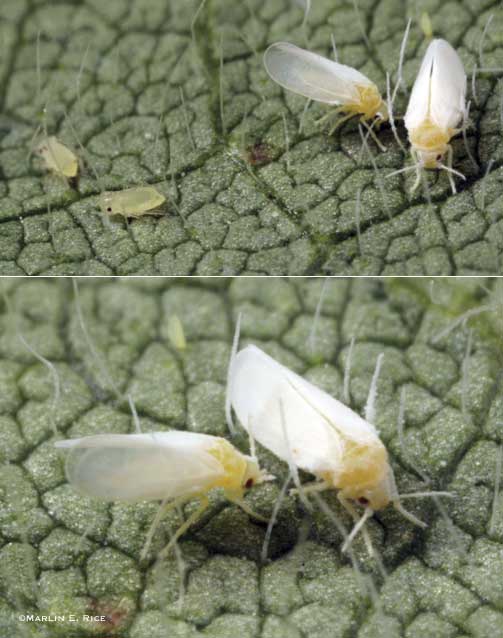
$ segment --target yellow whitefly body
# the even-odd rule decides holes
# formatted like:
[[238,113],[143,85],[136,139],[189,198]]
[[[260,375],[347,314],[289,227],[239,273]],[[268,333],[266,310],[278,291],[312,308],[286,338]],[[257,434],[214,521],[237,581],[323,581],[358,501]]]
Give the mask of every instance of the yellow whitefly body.
[[311,473],[331,487],[338,489],[344,497],[356,500],[362,499],[373,509],[381,509],[396,497],[392,475],[387,452],[374,427],[345,405],[274,360],[258,348],[250,345],[236,355],[232,363],[232,371],[229,387],[230,401],[242,426],[262,445],[287,462],[291,462],[298,468]]
[[34,153],[43,159],[46,169],[67,178],[74,178],[78,175],[79,164],[77,156],[67,147],[63,144],[53,135],[42,140],[34,149]]
[[339,107],[339,111],[347,113],[349,117],[360,114],[362,120],[369,120],[377,117],[383,121],[388,119],[387,108],[375,84],[360,72],[353,68],[336,62],[286,42],[271,44],[264,54],[264,64],[267,72],[272,79],[286,89],[312,100]]
[[142,186],[116,191],[107,191],[102,193],[99,197],[99,203],[101,211],[106,215],[120,215],[124,217],[128,217],[137,218],[147,214],[152,215],[162,215],[162,211],[155,210],[167,200],[154,186]]
[[466,75],[459,56],[449,43],[441,39],[431,41],[426,52],[413,88],[404,120],[413,152],[417,155],[420,166],[429,169],[445,168],[442,164],[443,157],[450,149],[449,140],[460,131],[459,126],[466,113]]

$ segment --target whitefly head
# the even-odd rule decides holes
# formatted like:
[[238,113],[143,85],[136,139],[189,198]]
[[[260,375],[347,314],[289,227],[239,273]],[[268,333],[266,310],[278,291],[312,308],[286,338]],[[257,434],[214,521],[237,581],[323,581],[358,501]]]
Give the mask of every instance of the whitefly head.
[[242,487],[248,489],[258,484],[268,481],[274,480],[275,477],[269,474],[264,470],[260,468],[258,460],[256,457],[249,456],[245,456],[246,466],[242,482]]

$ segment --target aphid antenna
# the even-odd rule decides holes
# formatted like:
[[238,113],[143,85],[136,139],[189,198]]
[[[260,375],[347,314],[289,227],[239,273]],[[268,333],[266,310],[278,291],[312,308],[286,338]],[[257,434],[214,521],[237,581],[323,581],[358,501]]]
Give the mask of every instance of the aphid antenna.
[[189,140],[194,151],[198,150],[197,149],[195,142],[193,138],[188,117],[186,104],[183,89],[181,85],[179,85],[179,90],[181,102],[183,118]]
[[456,495],[450,492],[444,491],[419,491],[421,492],[405,493],[399,495],[400,500],[408,499],[412,498],[437,497],[441,496],[451,498],[456,498]]
[[468,337],[465,351],[462,363],[462,391],[461,396],[462,414],[467,421],[469,417],[467,402],[467,398],[469,391],[469,371],[472,347],[473,330],[471,328],[468,332]]
[[227,372],[227,379],[225,403],[225,412],[226,422],[231,436],[235,436],[236,430],[232,417],[231,400],[231,395],[233,380],[233,367],[239,344],[242,314],[240,311],[237,318],[229,360]]
[[352,359],[355,341],[355,336],[353,335],[351,339],[348,352],[345,363],[344,369],[343,392],[343,397],[345,405],[349,405],[350,401],[350,379]]
[[261,551],[261,562],[265,563],[267,560],[270,541],[273,529],[277,521],[278,513],[285,498],[288,487],[292,478],[290,470],[274,503],[270,519],[269,519]]
[[84,53],[79,69],[76,80],[76,84],[77,102],[82,113],[83,112],[81,100],[81,95],[80,88],[82,76],[85,64],[89,50],[90,46],[90,42],[88,42],[87,46]]
[[494,14],[490,14],[483,29],[481,37],[479,42],[478,53],[479,63],[482,68],[484,65],[484,54],[483,49],[484,41],[486,37],[493,19],[494,19]]
[[402,40],[400,48],[398,69],[397,70],[397,77],[395,86],[393,92],[391,103],[393,105],[397,95],[399,87],[403,84],[403,65],[406,47],[410,31],[412,20],[412,18],[409,18],[406,27]]
[[106,381],[118,400],[122,402],[123,396],[111,376],[102,358],[95,347],[87,329],[84,319],[83,313],[80,300],[80,294],[76,277],[72,277],[72,282],[74,294],[75,305],[78,321],[86,343],[99,370],[102,376]]
[[496,310],[495,306],[489,305],[483,305],[476,308],[472,308],[461,315],[454,320],[445,328],[434,336],[432,337],[431,341],[432,345],[437,343],[447,336],[457,327],[461,324],[465,322],[472,317],[481,314],[485,312]]
[[362,190],[360,186],[356,191],[355,208],[355,222],[357,233],[357,242],[360,255],[361,257],[363,254],[362,245],[360,224],[361,202],[361,192]]
[[372,48],[371,47],[363,22],[360,9],[358,4],[358,0],[353,0],[354,9],[357,17],[357,21],[364,41],[368,49]]
[[294,460],[291,446],[288,435],[284,410],[284,404],[281,396],[278,401],[279,405],[280,418],[283,436],[285,442],[287,458],[287,461],[291,475],[300,499],[306,508],[308,512],[312,511],[312,507],[306,495],[306,493],[300,481],[298,470]]
[[59,436],[55,418],[56,412],[56,408],[60,400],[61,392],[61,384],[59,375],[54,364],[38,352],[25,338],[21,332],[19,326],[15,320],[15,312],[2,282],[2,294],[8,313],[12,319],[15,326],[16,334],[18,339],[27,350],[49,370],[53,385],[53,394],[50,411],[51,413],[51,426],[55,436]]
[[331,32],[331,39],[332,49],[334,60],[335,62],[339,63],[339,59],[338,52],[335,39],[335,36],[333,32]]
[[449,144],[448,149],[448,161],[447,165],[440,163],[438,164],[438,168],[446,171],[448,176],[451,189],[453,194],[457,193],[455,183],[453,177],[454,175],[459,177],[466,181],[466,176],[452,167],[453,153],[452,148]]
[[488,163],[482,180],[481,195],[481,200],[480,207],[482,212],[486,211],[485,210],[485,205],[487,185],[487,180],[495,161],[494,159],[490,159]]
[[372,424],[374,424],[376,414],[376,410],[377,386],[382,364],[384,353],[380,353],[377,358],[376,363],[369,390],[367,401],[365,408],[365,420]]
[[282,112],[283,127],[284,131],[285,143],[285,153],[286,169],[288,173],[290,170],[290,144],[288,130],[288,126],[285,114],[286,113]]
[[309,349],[312,355],[314,353],[314,349],[316,338],[317,325],[318,325],[324,301],[330,280],[327,276],[323,282],[320,293],[318,301],[316,307],[312,325],[309,333],[308,340],[307,339]]
[[467,135],[467,130],[470,123],[469,116],[471,104],[469,100],[463,112],[463,121],[461,130],[463,138],[464,146],[471,163],[476,171],[478,171],[479,167],[469,147]]
[[392,219],[387,202],[385,189],[384,185],[384,181],[378,168],[373,154],[365,138],[361,124],[359,122],[358,127],[362,143],[368,155],[374,170],[378,187],[380,191],[384,209],[387,215],[390,220]]
[[[311,99],[307,98],[300,118],[298,132],[300,134],[302,133],[304,122],[305,117],[309,108],[312,103]],[[503,96],[502,98],[502,103],[503,105]],[[502,110],[503,110],[503,106],[502,105]]]
[[393,104],[391,96],[391,83],[390,76],[389,72],[386,72],[386,79],[387,101],[387,106],[390,126],[394,137],[402,151],[406,154],[406,150],[403,144],[398,135],[394,118],[393,108]]
[[419,468],[413,462],[409,454],[405,444],[404,430],[405,418],[405,404],[406,388],[402,387],[400,394],[399,411],[397,421],[397,431],[399,443],[402,455],[410,467],[422,478],[425,483],[429,484],[431,481],[430,477]]
[[223,41],[223,30],[220,35],[219,58],[219,95],[220,117],[222,133],[225,138],[226,132],[225,116],[224,107],[224,64]]
[[499,509],[499,495],[502,472],[503,458],[503,444],[500,444],[496,458],[495,475],[495,486],[492,506],[492,510],[489,527],[489,534],[495,534],[496,520]]

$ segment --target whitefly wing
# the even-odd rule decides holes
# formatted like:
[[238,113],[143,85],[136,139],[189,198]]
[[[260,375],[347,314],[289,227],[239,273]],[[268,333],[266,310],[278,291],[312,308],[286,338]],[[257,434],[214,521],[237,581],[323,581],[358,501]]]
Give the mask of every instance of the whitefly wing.
[[119,500],[130,501],[163,499],[181,496],[202,491],[224,472],[221,464],[208,452],[218,438],[195,433],[171,431],[145,434],[117,435],[105,434],[56,442],[56,447],[69,449],[66,465],[67,478],[76,489],[90,496],[109,501]]
[[466,89],[466,75],[461,61],[458,54],[449,43],[441,39],[437,39],[431,43],[430,48],[433,48],[433,64],[431,80],[431,89],[430,110],[432,121],[443,129],[456,128],[462,119],[465,111]]
[[284,42],[280,42],[271,45],[264,54],[264,63],[266,70],[272,79],[284,88],[313,100],[335,105],[358,101],[359,97],[357,86],[372,86],[373,84],[368,78],[354,68],[337,63],[317,54],[307,51],[292,44]]
[[[298,391],[287,374],[288,370],[255,346],[248,346],[237,354],[233,364],[233,375],[230,389],[231,403],[242,426],[254,436],[262,445],[287,462],[291,459],[298,467],[314,473],[336,470],[340,463],[342,448],[340,437],[327,421]],[[284,421],[282,420],[281,405],[283,409]]]
[[431,42],[426,52],[413,88],[404,120],[407,129],[411,131],[419,127],[428,117],[443,130],[456,127],[462,118],[465,107],[466,83],[466,75],[459,56],[449,43],[441,39],[436,39]]

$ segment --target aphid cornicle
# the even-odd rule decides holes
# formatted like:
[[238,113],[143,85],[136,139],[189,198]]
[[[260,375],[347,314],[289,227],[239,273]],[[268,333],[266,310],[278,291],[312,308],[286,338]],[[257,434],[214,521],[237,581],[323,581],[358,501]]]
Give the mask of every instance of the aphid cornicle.
[[[465,179],[463,175],[452,168],[452,148],[449,143],[452,137],[458,134],[462,129],[458,128],[461,122],[466,116],[466,75],[461,61],[457,53],[448,42],[442,39],[434,39],[428,47],[413,88],[404,120],[407,130],[418,175],[412,191],[418,186],[420,178],[420,169],[443,169],[447,171],[452,190],[456,192],[453,173]],[[447,153],[447,165],[441,163]]]
[[106,501],[117,501],[168,500],[163,513],[194,499],[200,500],[200,507],[185,522],[173,536],[168,546],[163,550],[163,554],[167,553],[174,543],[202,514],[209,504],[207,497],[208,492],[215,488],[222,488],[227,499],[238,505],[249,514],[260,519],[244,502],[243,497],[246,489],[271,478],[260,469],[257,460],[253,457],[243,454],[224,438],[192,432],[177,431],[137,434],[104,434],[54,442],[56,447],[70,450],[66,462],[66,475],[69,483],[79,491],[89,496]]
[[46,169],[51,171],[58,175],[71,179],[77,176],[79,168],[79,162],[77,156],[67,147],[63,144],[54,136],[50,136],[43,139],[33,150],[35,154],[41,157],[44,162]]
[[326,117],[333,116],[339,112],[347,114],[338,121],[332,131],[345,121],[360,114],[362,123],[377,118],[379,122],[388,120],[387,108],[376,85],[360,72],[353,68],[336,62],[286,42],[271,44],[264,54],[264,64],[267,72],[272,79],[284,88],[310,99],[331,105],[339,106]]
[[356,524],[343,549],[347,548],[352,539],[375,510],[383,509],[390,503],[414,524],[425,527],[422,522],[402,507],[387,452],[374,427],[345,405],[276,361],[255,346],[249,345],[235,355],[230,365],[229,400],[241,424],[253,438],[284,461],[291,462],[298,468],[315,475],[320,481],[302,489],[306,492],[337,488],[339,500],[355,519],[355,513],[351,500],[365,506],[365,514]]
[[162,211],[156,210],[160,206],[167,200],[154,186],[142,186],[116,191],[106,191],[100,194],[99,199],[99,204],[103,214],[111,216],[118,215],[129,218],[138,218],[144,215],[163,215]]

